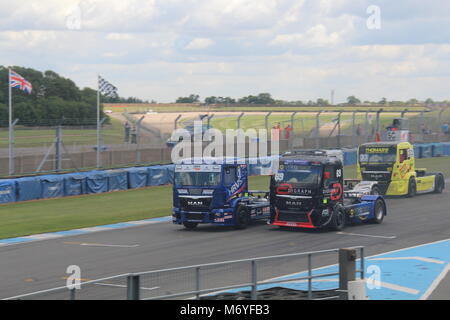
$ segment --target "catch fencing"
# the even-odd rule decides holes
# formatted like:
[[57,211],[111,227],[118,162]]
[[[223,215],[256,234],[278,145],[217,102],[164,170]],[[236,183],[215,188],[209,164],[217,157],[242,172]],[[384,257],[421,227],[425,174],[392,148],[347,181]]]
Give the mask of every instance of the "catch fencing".
[[[394,118],[405,117],[409,119],[410,129],[414,143],[430,143],[450,141],[450,132],[445,133],[444,125],[450,122],[450,108],[437,108],[428,110],[412,109],[395,110],[391,108],[379,109],[366,109],[355,109],[344,111],[329,109],[322,111],[309,110],[294,112],[228,112],[222,110],[203,112],[165,113],[160,114],[149,111],[142,113],[111,113],[111,119],[103,121],[98,132],[95,120],[74,121],[70,118],[70,125],[64,124],[69,120],[36,122],[14,126],[13,158],[9,158],[9,139],[7,124],[0,121],[0,176],[20,176],[36,173],[49,173],[69,171],[82,171],[93,169],[119,168],[133,165],[170,164],[172,148],[168,142],[173,131],[178,128],[187,128],[193,125],[195,120],[200,120],[206,126],[224,131],[228,129],[270,129],[280,126],[280,152],[300,148],[353,148],[365,142],[375,141],[376,132],[384,130]],[[100,142],[97,147],[97,134]]]
[[[356,280],[359,273],[359,279],[364,279],[364,247],[353,247],[342,249],[334,249],[301,253],[297,253],[238,260],[151,271],[136,273],[125,274],[79,283],[78,290],[72,281],[69,286],[60,287],[7,298],[5,300],[64,300],[85,299],[120,300],[124,299],[135,300],[193,299],[201,300],[222,299],[247,299],[256,300],[293,298],[298,299],[348,299],[348,282]],[[315,268],[315,259],[321,258],[321,263],[339,264],[338,272],[325,272],[320,268]],[[316,284],[323,281],[335,283],[333,288],[326,290],[319,290],[315,288]],[[288,296],[279,295],[279,288],[290,289]]]

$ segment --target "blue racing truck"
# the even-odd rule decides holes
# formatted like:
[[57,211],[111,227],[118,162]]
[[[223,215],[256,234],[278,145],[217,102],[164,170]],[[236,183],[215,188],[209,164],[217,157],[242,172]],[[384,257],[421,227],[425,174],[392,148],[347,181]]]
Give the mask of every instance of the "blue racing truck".
[[173,187],[173,224],[183,225],[189,229],[194,229],[200,224],[211,224],[221,226],[231,226],[237,229],[244,229],[254,220],[268,220],[270,213],[270,207],[267,191],[248,191],[248,165],[237,159],[219,158],[210,158],[197,161],[190,159],[184,160],[175,166],[175,175]]

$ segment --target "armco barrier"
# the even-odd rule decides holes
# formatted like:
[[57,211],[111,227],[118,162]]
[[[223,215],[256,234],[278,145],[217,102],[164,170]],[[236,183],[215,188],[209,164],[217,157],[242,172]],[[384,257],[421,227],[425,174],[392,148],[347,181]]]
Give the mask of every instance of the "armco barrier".
[[64,177],[61,175],[49,175],[45,176],[40,176],[41,188],[41,199],[56,198],[63,197],[64,195]]
[[12,180],[0,180],[0,204],[4,203],[15,202],[16,200],[16,185],[15,180],[10,179]]

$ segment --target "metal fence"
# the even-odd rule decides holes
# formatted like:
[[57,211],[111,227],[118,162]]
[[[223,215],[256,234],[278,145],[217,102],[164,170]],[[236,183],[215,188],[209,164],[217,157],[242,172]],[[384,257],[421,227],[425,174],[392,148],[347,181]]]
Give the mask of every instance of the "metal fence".
[[[293,298],[304,299],[347,299],[347,283],[356,279],[356,274],[360,273],[360,278],[364,280],[364,247],[354,247],[345,249],[335,249],[238,260],[198,265],[114,276],[80,283],[80,289],[61,287],[8,298],[5,300],[30,299],[36,300],[97,299],[104,300],[108,299],[151,300],[174,299],[239,299],[285,299],[290,297],[270,293],[275,288],[285,287],[293,283],[303,283],[307,285],[302,289],[294,290],[297,295]],[[314,259],[320,256],[326,256],[324,261],[332,263],[339,262],[339,272],[325,272],[314,267]],[[314,288],[314,282],[332,277],[340,284],[323,295],[324,291]]]
[[14,126],[14,157],[10,161],[8,149],[9,144],[7,123],[0,123],[0,176],[15,175],[22,175],[39,172],[59,172],[67,170],[76,170],[98,168],[115,168],[139,164],[166,163],[171,161],[171,149],[166,143],[175,129],[192,125],[195,120],[200,120],[205,124],[220,130],[233,129],[269,129],[280,126],[281,130],[280,141],[281,150],[296,148],[330,148],[353,147],[365,142],[374,141],[376,132],[381,131],[397,117],[407,117],[410,121],[410,130],[413,134],[414,142],[442,142],[450,140],[450,134],[442,133],[442,125],[450,122],[450,107],[430,109],[431,110],[403,109],[395,110],[391,108],[381,109],[355,109],[351,111],[333,110],[309,110],[294,112],[229,112],[225,111],[170,113],[154,113],[149,111],[142,113],[112,113],[109,121],[104,122],[99,133],[101,146],[97,147],[97,135],[96,120],[85,120],[78,123],[70,118],[70,126],[62,122],[43,122],[41,127],[38,122]]

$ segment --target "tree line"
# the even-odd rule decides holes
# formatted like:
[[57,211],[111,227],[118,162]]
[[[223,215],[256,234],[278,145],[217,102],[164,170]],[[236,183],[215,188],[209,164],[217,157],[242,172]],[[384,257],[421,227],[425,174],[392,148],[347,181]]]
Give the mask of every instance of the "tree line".
[[[33,126],[42,126],[63,124],[64,125],[87,125],[96,123],[97,111],[97,91],[87,87],[82,89],[78,88],[72,80],[63,77],[52,71],[41,72],[34,69],[15,66],[10,68],[18,73],[33,85],[33,89],[31,95],[20,90],[12,88],[13,104],[13,119],[19,119],[18,125]],[[9,97],[8,90],[8,68],[0,65],[0,126],[8,126],[8,101]],[[114,98],[102,97],[101,101],[107,103],[142,103],[146,102],[134,97],[126,98],[120,97]],[[106,117],[102,110],[101,116]]]
[[[214,96],[206,97],[202,102],[199,95],[195,94],[192,94],[186,97],[179,97],[175,103],[187,103],[194,104],[196,103],[210,105],[219,104],[223,105],[232,104],[244,104],[267,105],[294,105],[317,106],[330,106],[329,100],[319,98],[314,101],[310,100],[306,101],[299,100],[293,101],[289,101],[274,99],[270,93],[261,93],[257,95],[251,95],[236,99],[229,97]],[[410,105],[423,104],[427,105],[434,104],[450,104],[450,101],[435,101],[429,98],[424,101],[420,101],[414,98],[406,101],[389,101],[384,97],[379,101],[370,101],[366,100],[362,101],[354,96],[348,96],[345,103],[337,105],[363,105],[361,104],[370,105]]]

